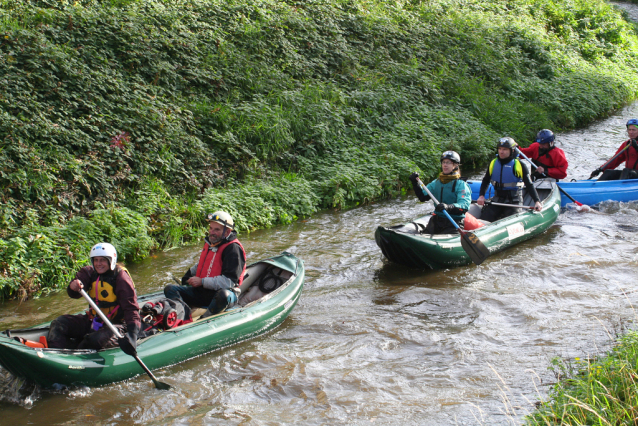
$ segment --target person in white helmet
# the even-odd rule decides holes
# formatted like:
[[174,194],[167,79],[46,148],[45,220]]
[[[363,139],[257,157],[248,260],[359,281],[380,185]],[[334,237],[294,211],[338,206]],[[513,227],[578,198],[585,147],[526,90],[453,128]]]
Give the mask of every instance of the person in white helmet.
[[235,305],[238,298],[238,288],[242,283],[246,267],[246,255],[243,247],[237,238],[232,217],[224,211],[218,211],[207,215],[209,223],[209,231],[197,264],[188,269],[182,280],[182,285],[168,284],[163,291],[167,298],[183,301],[191,307],[204,307],[208,309],[202,316],[204,318],[221,312]]
[[119,341],[109,328],[102,323],[99,316],[90,307],[84,314],[74,315],[63,315],[52,321],[47,341],[49,348],[84,349],[101,349],[119,345],[124,352],[132,356],[136,355],[136,343],[141,324],[137,299],[133,281],[128,271],[122,265],[117,263],[117,252],[114,246],[108,243],[100,243],[93,246],[90,253],[91,265],[81,268],[67,287],[67,292],[70,297],[76,299],[82,297],[79,290],[83,288],[123,336]]

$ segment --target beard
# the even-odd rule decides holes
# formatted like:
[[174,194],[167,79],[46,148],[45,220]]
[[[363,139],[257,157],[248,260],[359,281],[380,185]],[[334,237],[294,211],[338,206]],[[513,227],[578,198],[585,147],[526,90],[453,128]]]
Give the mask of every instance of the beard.
[[209,240],[211,244],[215,245],[219,243],[224,238],[222,237],[215,237],[209,234]]

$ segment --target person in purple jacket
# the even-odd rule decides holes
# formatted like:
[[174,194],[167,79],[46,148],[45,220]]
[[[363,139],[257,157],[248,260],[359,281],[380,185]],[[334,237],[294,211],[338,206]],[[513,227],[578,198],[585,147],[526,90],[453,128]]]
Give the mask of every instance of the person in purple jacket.
[[119,345],[124,352],[132,356],[136,355],[136,344],[141,324],[136,292],[133,281],[127,269],[117,262],[117,252],[114,246],[108,243],[99,243],[92,247],[90,252],[91,264],[80,269],[67,288],[67,292],[70,297],[76,299],[82,297],[79,289],[84,289],[100,309],[123,336],[120,340],[101,321],[99,316],[90,307],[84,314],[74,315],[63,315],[52,321],[47,341],[50,348],[82,349],[102,349]]

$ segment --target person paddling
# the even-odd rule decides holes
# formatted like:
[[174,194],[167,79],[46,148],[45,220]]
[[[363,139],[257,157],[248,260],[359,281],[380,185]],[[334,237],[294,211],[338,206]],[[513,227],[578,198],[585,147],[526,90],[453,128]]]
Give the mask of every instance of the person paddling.
[[[498,152],[497,157],[491,161],[482,181],[477,202],[479,206],[483,207],[480,219],[491,222],[518,213],[522,210],[516,206],[522,204],[522,187],[524,186],[535,203],[534,210],[541,211],[542,207],[536,190],[532,183],[528,169],[516,158],[518,154],[516,150],[518,144],[510,137],[503,137],[498,141],[497,148]],[[495,196],[490,200],[496,203],[513,205],[515,207],[509,207],[492,204],[485,205],[485,193],[491,181],[495,191]]]
[[518,148],[522,153],[531,159],[536,166],[536,170],[531,175],[532,181],[540,178],[547,177],[553,178],[557,181],[564,179],[567,175],[566,171],[568,167],[568,163],[564,151],[554,145],[555,137],[553,132],[548,129],[543,129],[537,133],[535,143],[526,148]]
[[63,315],[52,321],[47,341],[49,348],[84,349],[100,349],[119,346],[127,355],[136,356],[137,338],[140,330],[141,322],[138,303],[133,281],[127,269],[117,262],[117,252],[114,246],[108,243],[99,243],[92,247],[90,253],[91,265],[81,268],[67,288],[68,295],[72,298],[77,299],[82,297],[80,289],[84,290],[123,336],[118,339],[111,329],[103,324],[96,312],[91,307],[86,313],[78,315]]
[[[596,177],[602,172],[604,174],[598,179],[599,181],[625,179],[634,179],[638,178],[638,145],[637,141],[638,137],[638,119],[634,118],[627,121],[626,126],[629,139],[622,143],[616,152],[613,158],[604,165],[598,168],[591,173],[589,179]],[[622,170],[613,170],[620,165],[624,162],[626,167]]]
[[[438,178],[427,185],[428,190],[440,201],[435,207],[435,211],[433,215],[425,228],[424,233],[431,234],[452,234],[456,233],[456,229],[443,212],[445,210],[460,227],[463,227],[465,215],[471,204],[471,191],[466,182],[460,179],[460,155],[454,151],[445,151],[440,158],[442,170]],[[424,194],[417,181],[419,177],[419,173],[413,173],[410,177],[416,195],[420,201],[424,202],[432,199],[428,194]]]

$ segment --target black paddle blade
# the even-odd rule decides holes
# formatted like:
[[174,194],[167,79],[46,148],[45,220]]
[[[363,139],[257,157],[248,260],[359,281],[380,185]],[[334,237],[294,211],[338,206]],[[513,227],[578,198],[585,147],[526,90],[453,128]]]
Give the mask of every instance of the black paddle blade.
[[459,230],[461,237],[461,245],[474,264],[479,265],[489,257],[490,253],[488,248],[484,245],[474,233],[466,232]]
[[144,370],[151,379],[153,382],[156,388],[160,390],[168,390],[172,387],[171,386],[163,382],[158,381],[151,371],[150,370],[137,355],[133,355],[135,359],[138,363]]
[[172,387],[166,383],[157,381],[154,382],[156,388],[160,390],[168,390]]

